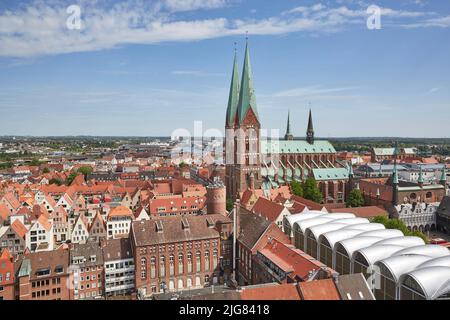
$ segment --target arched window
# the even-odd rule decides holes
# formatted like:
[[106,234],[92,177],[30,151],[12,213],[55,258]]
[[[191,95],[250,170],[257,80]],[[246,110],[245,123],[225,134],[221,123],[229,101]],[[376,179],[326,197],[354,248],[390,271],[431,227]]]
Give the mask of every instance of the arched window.
[[201,286],[201,280],[199,276],[196,276],[195,279],[195,286]]
[[184,267],[183,254],[180,253],[178,256],[178,273],[179,275],[183,274],[184,270]]
[[411,193],[410,195],[410,199],[414,199],[413,200],[417,198],[417,197],[416,193]]
[[427,192],[426,194],[426,198],[432,198],[432,192]]
[[192,280],[193,279],[189,278],[187,280],[187,288],[188,288],[192,287]]
[[188,273],[192,273],[193,264],[192,259],[192,254],[193,253],[189,252],[187,254],[188,271]]
[[156,276],[156,257],[152,256],[151,259],[151,278],[155,278]]
[[196,272],[200,272],[201,270],[201,253],[202,252],[198,251],[196,253]]
[[170,255],[169,260],[169,270],[170,276],[173,276],[174,274],[174,255]]
[[205,271],[209,271],[210,267],[210,257],[209,250],[206,250],[205,253],[204,267]]
[[184,280],[180,279],[178,281],[178,290],[183,289],[184,285],[183,286],[183,281]]
[[214,271],[217,267],[218,263],[218,253],[217,249],[214,249],[213,254],[213,265]]
[[162,277],[166,276],[165,275],[165,258],[166,257],[162,256],[160,258],[160,272],[159,276]]

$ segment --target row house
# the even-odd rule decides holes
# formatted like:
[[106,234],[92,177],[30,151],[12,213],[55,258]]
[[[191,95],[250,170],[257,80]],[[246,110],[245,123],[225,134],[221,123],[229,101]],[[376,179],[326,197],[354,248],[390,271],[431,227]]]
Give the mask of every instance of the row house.
[[27,249],[28,248],[32,251],[46,251],[53,250],[54,246],[54,240],[52,224],[44,214],[41,214],[37,220],[33,223],[26,234],[25,241]]
[[71,229],[71,236],[70,238],[72,243],[82,243],[80,244],[86,243],[86,242],[89,237],[89,226],[88,222],[85,217],[84,214],[80,214],[76,219]]
[[104,284],[104,292],[107,297],[112,296],[127,295],[135,291],[135,268],[134,259],[129,238],[121,238],[119,239],[115,239],[107,240],[103,246],[104,274],[105,279]]
[[15,277],[13,257],[7,249],[0,250],[0,300],[15,300]]
[[218,214],[210,215],[163,217],[156,220],[137,221],[133,222],[130,235],[131,244],[133,248],[136,270],[135,280],[138,293],[143,297],[147,297],[157,293],[179,291],[205,287],[211,284],[217,284],[221,275],[220,260],[222,255],[221,248],[221,236],[216,227],[223,222],[228,223],[227,218]]
[[19,300],[70,300],[70,293],[71,281],[69,271],[69,251],[66,249],[59,249],[59,250],[36,252],[25,255],[21,261],[18,273],[18,290]]
[[133,222],[134,217],[133,213],[130,208],[123,206],[119,206],[111,209],[108,214],[106,224],[107,226],[107,239],[114,239],[122,237],[127,237],[129,233],[131,224],[132,220]]
[[68,214],[66,210],[63,206],[59,206],[52,214],[52,219],[53,233],[55,241],[55,243],[61,243],[66,241],[70,239],[70,230],[69,219]]
[[84,244],[72,244],[70,247],[70,259],[71,271],[73,274],[73,296],[74,300],[86,300],[102,298],[104,291],[103,285],[104,281],[104,269],[103,252],[99,243],[88,243]]
[[9,253],[15,256],[23,254],[25,250],[26,246],[25,236],[26,236],[28,229],[19,219],[15,219],[9,226],[5,226],[0,228],[0,251],[7,249]]
[[107,236],[107,230],[105,222],[102,216],[99,211],[97,211],[90,225],[89,230],[89,236],[88,241],[96,242],[98,243],[103,240],[106,240]]
[[17,212],[21,205],[19,201],[13,193],[9,192],[8,192],[1,198],[0,199],[0,203],[3,203],[7,207],[11,214],[13,214]]

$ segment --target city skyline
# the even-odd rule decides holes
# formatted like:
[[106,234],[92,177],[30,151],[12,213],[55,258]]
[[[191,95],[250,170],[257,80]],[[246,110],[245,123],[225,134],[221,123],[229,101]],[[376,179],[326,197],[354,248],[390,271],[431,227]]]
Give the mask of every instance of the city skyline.
[[450,9],[436,1],[402,1],[394,5],[385,0],[377,3],[381,8],[381,30],[369,30],[366,25],[368,4],[363,1],[285,1],[261,5],[254,1],[187,1],[165,0],[150,5],[135,1],[117,2],[101,1],[91,4],[80,1],[82,30],[65,30],[66,10],[71,2],[33,1],[18,5],[9,0],[0,5],[0,39],[0,109],[2,113],[0,135],[35,136],[168,136],[178,127],[193,131],[194,121],[202,120],[204,129],[223,128],[235,46],[240,70],[242,66],[247,30],[249,39],[258,109],[266,129],[280,129],[280,137],[284,134],[288,109],[291,115],[291,127],[295,137],[305,137],[308,111],[311,102],[317,137],[450,137],[446,121],[450,116],[450,81],[445,70],[450,70],[448,37],[450,24]]

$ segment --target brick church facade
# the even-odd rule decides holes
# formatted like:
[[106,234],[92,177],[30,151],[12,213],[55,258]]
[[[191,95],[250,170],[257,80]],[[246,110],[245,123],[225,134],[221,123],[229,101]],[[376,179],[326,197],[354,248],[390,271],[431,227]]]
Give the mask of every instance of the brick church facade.
[[343,203],[349,175],[346,165],[338,162],[336,151],[329,141],[315,139],[311,111],[309,113],[308,125],[306,139],[295,139],[292,134],[289,114],[286,133],[284,140],[261,140],[261,124],[257,109],[250,59],[249,47],[247,43],[242,76],[240,81],[235,54],[225,125],[225,161],[226,167],[225,180],[227,188],[227,197],[232,198],[237,198],[247,189],[258,189],[269,190],[288,184],[292,181],[303,181],[311,176],[315,178],[323,194],[325,203]]

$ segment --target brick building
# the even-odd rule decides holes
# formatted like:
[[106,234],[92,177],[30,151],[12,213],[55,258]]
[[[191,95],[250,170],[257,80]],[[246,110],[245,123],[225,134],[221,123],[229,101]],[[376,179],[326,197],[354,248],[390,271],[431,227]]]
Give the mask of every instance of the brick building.
[[237,216],[237,227],[238,232],[236,253],[236,279],[240,285],[245,285],[254,284],[257,282],[256,277],[256,272],[254,264],[255,258],[258,251],[266,246],[270,239],[276,239],[289,244],[289,239],[276,224],[261,216],[252,213],[243,208],[239,208]]
[[15,278],[13,257],[6,248],[0,253],[0,300],[15,300]]
[[69,258],[69,251],[65,249],[58,249],[60,250],[36,252],[25,255],[21,262],[19,271],[17,277],[18,277],[19,299],[22,300],[67,300],[71,299],[69,287],[71,280],[68,272]]
[[[232,259],[228,256],[223,256],[221,242],[222,237],[228,241],[231,230],[229,218],[218,214],[210,215],[162,217],[156,220],[137,221],[132,224],[130,236],[136,267],[136,287],[141,296],[150,296],[154,294],[169,291],[179,291],[192,288],[199,288],[213,284],[219,283],[221,274],[221,258],[229,264]],[[231,254],[230,245],[226,253]]]
[[74,300],[95,299],[101,297],[104,291],[103,285],[104,281],[104,268],[103,253],[99,244],[91,242],[84,244],[73,244],[70,248],[70,258],[71,270],[74,274],[73,278],[74,282],[73,294]]

